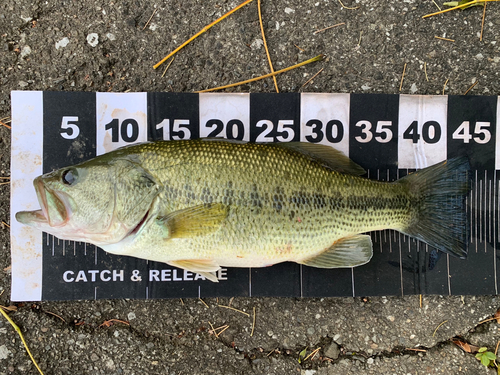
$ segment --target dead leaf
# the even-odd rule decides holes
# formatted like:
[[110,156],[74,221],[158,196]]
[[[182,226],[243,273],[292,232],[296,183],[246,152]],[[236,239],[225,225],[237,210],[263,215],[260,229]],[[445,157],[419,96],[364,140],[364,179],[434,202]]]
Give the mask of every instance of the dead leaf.
[[468,343],[461,340],[457,338],[453,338],[451,341],[456,345],[466,352],[469,353],[477,353],[479,349],[479,347]]
[[1,307],[4,311],[13,312],[11,311],[16,311],[17,309],[17,307],[13,305],[7,306],[1,306],[0,304],[0,309]]
[[103,322],[99,327],[99,328],[104,327],[109,327],[116,323],[121,323],[126,325],[130,325],[129,322],[121,320],[115,319],[111,319]]
[[499,308],[494,315],[494,317],[499,325],[500,323],[500,308]]

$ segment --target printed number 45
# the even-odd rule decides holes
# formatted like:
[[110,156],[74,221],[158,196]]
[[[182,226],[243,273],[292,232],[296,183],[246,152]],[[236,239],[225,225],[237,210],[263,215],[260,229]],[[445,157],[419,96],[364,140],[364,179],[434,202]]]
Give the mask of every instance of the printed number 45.
[[80,130],[77,124],[79,120],[77,116],[63,116],[62,118],[61,129],[63,129],[60,133],[63,138],[68,139],[73,139],[77,138],[80,132]]
[[462,139],[464,143],[469,143],[471,139],[480,144],[485,144],[489,142],[491,138],[491,133],[488,128],[490,127],[490,122],[476,122],[474,129],[474,136],[470,134],[470,121],[464,121],[455,131],[452,136],[453,139]]

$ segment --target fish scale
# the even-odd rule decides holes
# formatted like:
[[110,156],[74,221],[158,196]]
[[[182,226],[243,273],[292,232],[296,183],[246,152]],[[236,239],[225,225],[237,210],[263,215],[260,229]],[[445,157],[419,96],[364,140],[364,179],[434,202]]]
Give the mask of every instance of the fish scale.
[[[211,273],[221,267],[262,267],[285,261],[292,261],[322,268],[350,267],[364,264],[369,261],[373,253],[370,237],[360,233],[383,229],[395,229],[420,239],[441,250],[461,257],[465,257],[468,234],[464,198],[470,188],[468,159],[459,158],[424,169],[393,183],[377,182],[359,176],[363,170],[342,154],[326,146],[296,143],[271,145],[215,140],[189,140],[140,144],[119,149],[86,162],[38,177],[34,182],[43,210],[17,213],[18,220],[65,239],[86,241],[97,245],[109,252],[163,262],[199,273],[216,282],[215,276]],[[51,218],[56,218],[58,226],[50,226]]]
[[[310,257],[326,249],[340,238],[353,234],[389,227],[398,229],[408,210],[406,205],[397,211],[391,196],[398,193],[404,202],[401,186],[384,184],[353,176],[343,175],[322,166],[310,158],[283,148],[254,144],[238,145],[240,149],[235,151],[232,143],[208,141],[194,142],[168,142],[160,149],[154,144],[145,144],[137,147],[140,163],[163,183],[166,190],[179,192],[177,197],[167,194],[161,199],[166,213],[197,205],[216,202],[227,203],[231,206],[230,212],[219,232],[203,237],[176,241],[167,251],[170,257],[187,258],[220,258],[223,266],[263,266],[287,260],[299,260]],[[150,240],[138,241],[138,248],[144,249]],[[329,205],[321,205],[319,196],[329,201]],[[164,159],[169,161],[166,166],[161,166]],[[162,244],[155,244],[159,249]]]

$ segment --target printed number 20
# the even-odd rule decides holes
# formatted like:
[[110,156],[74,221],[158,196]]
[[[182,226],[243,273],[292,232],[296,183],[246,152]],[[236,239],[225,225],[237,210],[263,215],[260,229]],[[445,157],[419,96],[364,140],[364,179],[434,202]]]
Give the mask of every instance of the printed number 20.
[[391,129],[392,123],[391,121],[378,121],[376,126],[375,133],[375,137],[373,137],[372,124],[370,121],[364,120],[356,122],[356,126],[361,128],[362,135],[355,137],[356,141],[363,143],[368,143],[374,138],[377,142],[382,143],[387,143],[391,141],[393,137],[393,133]]

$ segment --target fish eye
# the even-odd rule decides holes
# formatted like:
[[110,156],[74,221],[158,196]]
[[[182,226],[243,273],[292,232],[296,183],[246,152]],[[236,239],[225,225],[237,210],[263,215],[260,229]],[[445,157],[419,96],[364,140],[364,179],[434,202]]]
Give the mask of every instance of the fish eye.
[[64,184],[69,185],[73,185],[77,182],[78,178],[78,172],[76,169],[72,168],[63,172],[62,176],[62,180]]

